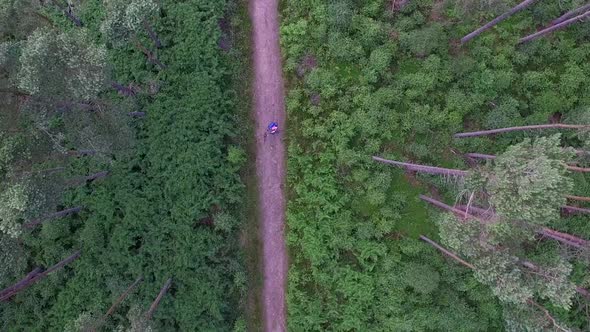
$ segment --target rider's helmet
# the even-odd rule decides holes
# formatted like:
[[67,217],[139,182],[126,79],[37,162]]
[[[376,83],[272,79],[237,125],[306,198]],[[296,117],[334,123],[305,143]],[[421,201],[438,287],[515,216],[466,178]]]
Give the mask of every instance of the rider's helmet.
[[276,133],[278,130],[278,124],[275,122],[271,122],[268,126],[268,131],[272,134]]

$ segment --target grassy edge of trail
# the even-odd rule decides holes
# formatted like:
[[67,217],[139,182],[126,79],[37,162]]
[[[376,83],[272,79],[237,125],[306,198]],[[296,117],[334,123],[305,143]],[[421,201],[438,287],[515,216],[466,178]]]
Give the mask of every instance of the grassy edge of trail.
[[244,223],[240,235],[240,242],[243,252],[247,275],[247,293],[242,305],[247,331],[261,331],[263,326],[262,291],[263,286],[262,245],[260,234],[258,203],[259,191],[257,186],[255,132],[252,110],[252,83],[253,78],[251,52],[251,25],[247,0],[233,0],[234,12],[231,14],[236,53],[242,56],[237,61],[238,70],[234,71],[235,75],[233,83],[238,94],[238,99],[241,103],[237,112],[245,128],[240,129],[244,134],[241,144],[247,153],[247,160],[240,174],[246,189],[243,216]]

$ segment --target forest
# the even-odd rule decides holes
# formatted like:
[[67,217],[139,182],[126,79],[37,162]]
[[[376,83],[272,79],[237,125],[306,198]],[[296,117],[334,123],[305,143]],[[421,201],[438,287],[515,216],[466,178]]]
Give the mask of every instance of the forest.
[[[282,0],[279,7],[281,60],[285,82],[286,124],[278,124],[287,148],[285,240],[288,252],[286,330],[296,331],[590,331],[590,67],[590,4],[583,0]],[[0,0],[0,331],[263,331],[262,266],[255,161],[252,94],[252,30],[248,4],[267,0]]]
[[230,48],[239,26],[238,3],[216,0],[51,1],[1,0],[0,5],[0,152],[0,243],[1,331],[124,331],[215,331],[242,330],[244,325],[243,304],[247,276],[239,243],[239,234],[244,212],[245,192],[240,173],[246,159],[244,147],[237,138],[248,130],[236,125],[245,110],[239,107],[237,85],[243,64],[239,47]]
[[[283,2],[281,36],[288,90],[287,107],[289,122],[287,242],[290,254],[288,301],[290,331],[588,331],[588,243],[590,228],[584,201],[572,199],[589,196],[586,155],[590,89],[590,25],[582,21],[534,40],[523,38],[543,29],[566,12],[584,5],[583,1],[453,1],[413,0],[407,1],[304,0]],[[508,127],[546,124],[561,124],[566,129],[536,129],[460,138],[452,136],[457,133]],[[469,34],[519,4],[528,6],[478,35]]]

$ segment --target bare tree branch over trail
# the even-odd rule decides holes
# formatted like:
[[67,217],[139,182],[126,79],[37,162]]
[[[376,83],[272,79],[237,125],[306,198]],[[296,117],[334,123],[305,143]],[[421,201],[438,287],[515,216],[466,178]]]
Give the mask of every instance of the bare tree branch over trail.
[[497,17],[483,26],[465,36],[461,40],[461,44],[464,44],[489,29],[506,19],[518,12],[526,8],[538,0],[525,0],[518,5],[512,8],[507,12]]

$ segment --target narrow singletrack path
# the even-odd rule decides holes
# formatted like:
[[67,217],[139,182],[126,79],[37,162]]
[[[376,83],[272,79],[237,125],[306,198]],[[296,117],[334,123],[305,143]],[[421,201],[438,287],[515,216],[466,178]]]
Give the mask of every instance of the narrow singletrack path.
[[[287,257],[284,237],[285,215],[285,195],[284,191],[285,175],[285,150],[283,139],[286,118],[284,100],[284,91],[279,40],[278,0],[250,0],[250,13],[253,35],[254,95],[254,107],[256,127],[256,163],[259,191],[259,209],[263,246],[263,305],[264,329],[268,332],[286,331],[286,304],[285,300],[287,269]],[[278,122],[280,133],[273,135],[265,135],[266,126],[271,122]]]

